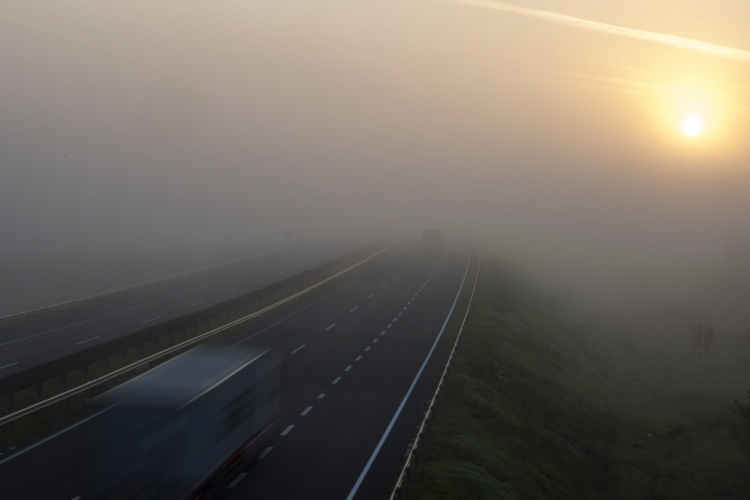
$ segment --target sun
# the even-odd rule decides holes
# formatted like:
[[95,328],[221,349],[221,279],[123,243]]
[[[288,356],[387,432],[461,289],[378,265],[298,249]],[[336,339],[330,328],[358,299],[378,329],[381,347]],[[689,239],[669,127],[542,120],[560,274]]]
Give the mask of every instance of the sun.
[[683,120],[682,125],[682,129],[685,134],[691,137],[695,137],[703,132],[703,124],[699,117],[693,116],[688,116]]

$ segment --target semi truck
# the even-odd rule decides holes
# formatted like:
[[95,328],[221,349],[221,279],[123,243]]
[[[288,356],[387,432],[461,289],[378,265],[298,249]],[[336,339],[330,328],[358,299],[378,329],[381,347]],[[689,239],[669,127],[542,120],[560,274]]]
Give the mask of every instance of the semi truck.
[[144,500],[149,499],[209,499],[218,498],[243,464],[247,463],[264,450],[273,435],[280,406],[281,378],[281,358],[270,351],[256,348],[225,348],[214,346],[202,346],[169,361],[99,397],[99,404],[108,407],[105,418],[99,418],[99,427],[95,433],[97,491],[96,498]]

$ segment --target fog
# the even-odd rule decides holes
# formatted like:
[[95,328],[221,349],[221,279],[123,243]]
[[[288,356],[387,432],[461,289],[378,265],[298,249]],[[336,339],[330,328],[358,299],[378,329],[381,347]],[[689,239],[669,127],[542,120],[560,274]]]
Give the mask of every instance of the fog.
[[[563,24],[552,18],[484,7],[479,3],[419,0],[370,2],[318,0],[204,3],[191,1],[127,2],[60,1],[46,4],[17,0],[2,0],[0,13],[0,253],[4,256],[168,250],[269,243],[289,229],[299,238],[350,243],[395,234],[414,235],[423,227],[439,227],[458,237],[483,243],[549,287],[602,308],[649,307],[656,303],[702,304],[702,315],[730,330],[750,325],[750,223],[749,62],[679,46]],[[740,0],[723,2],[720,10],[709,0],[620,2],[520,0],[513,5],[651,33],[676,36],[742,51],[750,49],[747,25],[750,7]],[[681,133],[681,120],[692,113],[704,120],[705,133],[692,139]]]

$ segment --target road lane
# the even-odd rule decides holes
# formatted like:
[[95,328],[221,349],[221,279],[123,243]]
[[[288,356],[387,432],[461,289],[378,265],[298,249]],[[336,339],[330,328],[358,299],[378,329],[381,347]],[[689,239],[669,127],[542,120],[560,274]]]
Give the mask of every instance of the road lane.
[[[181,281],[148,288],[96,306],[36,322],[0,330],[0,366],[13,365],[3,375],[27,368],[88,347],[94,344],[123,336],[146,327],[166,321],[227,301],[226,289],[230,289],[236,295],[253,291],[267,285],[278,280],[279,269],[287,269],[289,275],[322,264],[320,255],[313,253],[309,255],[295,251],[289,252],[265,256],[212,270],[209,274],[192,275]],[[94,343],[84,343],[92,339]]]
[[[258,466],[237,472],[244,475],[229,491],[231,498],[345,498],[356,481],[434,340],[457,291],[466,262],[464,255],[447,255],[421,296],[411,299],[439,262],[421,257],[413,250],[401,248],[385,255],[381,261],[325,296],[315,300],[315,304],[268,327],[259,324],[250,334],[252,343],[276,348],[287,354],[291,372],[277,433],[287,432],[266,449]],[[79,444],[85,440],[88,425],[82,425],[0,466],[0,477],[14,479],[2,488],[9,498],[70,498],[80,496],[85,499],[91,479],[86,464],[86,450]],[[381,453],[386,462],[375,461],[361,491],[363,495],[382,487],[403,446],[435,371],[429,367],[425,371],[424,384],[418,384],[413,396],[414,406],[406,405],[402,419],[406,425],[395,425],[392,433],[393,443],[387,442]],[[391,283],[388,291],[367,299],[384,281]],[[400,321],[386,332],[385,325],[399,312],[404,312]],[[433,360],[443,361],[443,346],[439,345]],[[393,279],[394,271],[403,269],[398,277]],[[356,313],[348,312],[357,305]]]

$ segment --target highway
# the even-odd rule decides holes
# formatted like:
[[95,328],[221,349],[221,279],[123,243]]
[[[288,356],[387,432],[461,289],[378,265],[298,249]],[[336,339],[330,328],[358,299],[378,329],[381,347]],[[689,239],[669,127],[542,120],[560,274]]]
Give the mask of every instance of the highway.
[[[255,325],[242,342],[271,347],[285,353],[290,372],[274,444],[266,449],[257,463],[238,472],[227,493],[231,499],[377,499],[381,495],[406,444],[428,392],[441,370],[451,343],[441,334],[462,288],[468,286],[469,259],[465,253],[449,252],[440,258],[425,258],[413,247],[398,245],[373,263],[339,278],[333,291],[302,303],[288,316],[270,324]],[[85,443],[90,421],[86,421],[26,450],[7,452],[0,459],[3,498],[86,499],[92,480]]]
[[288,249],[255,257],[132,291],[94,306],[31,323],[4,328],[0,332],[0,377],[9,374],[139,330],[225,301],[230,298],[262,288],[304,270],[318,266],[335,257],[329,253],[299,249]]

